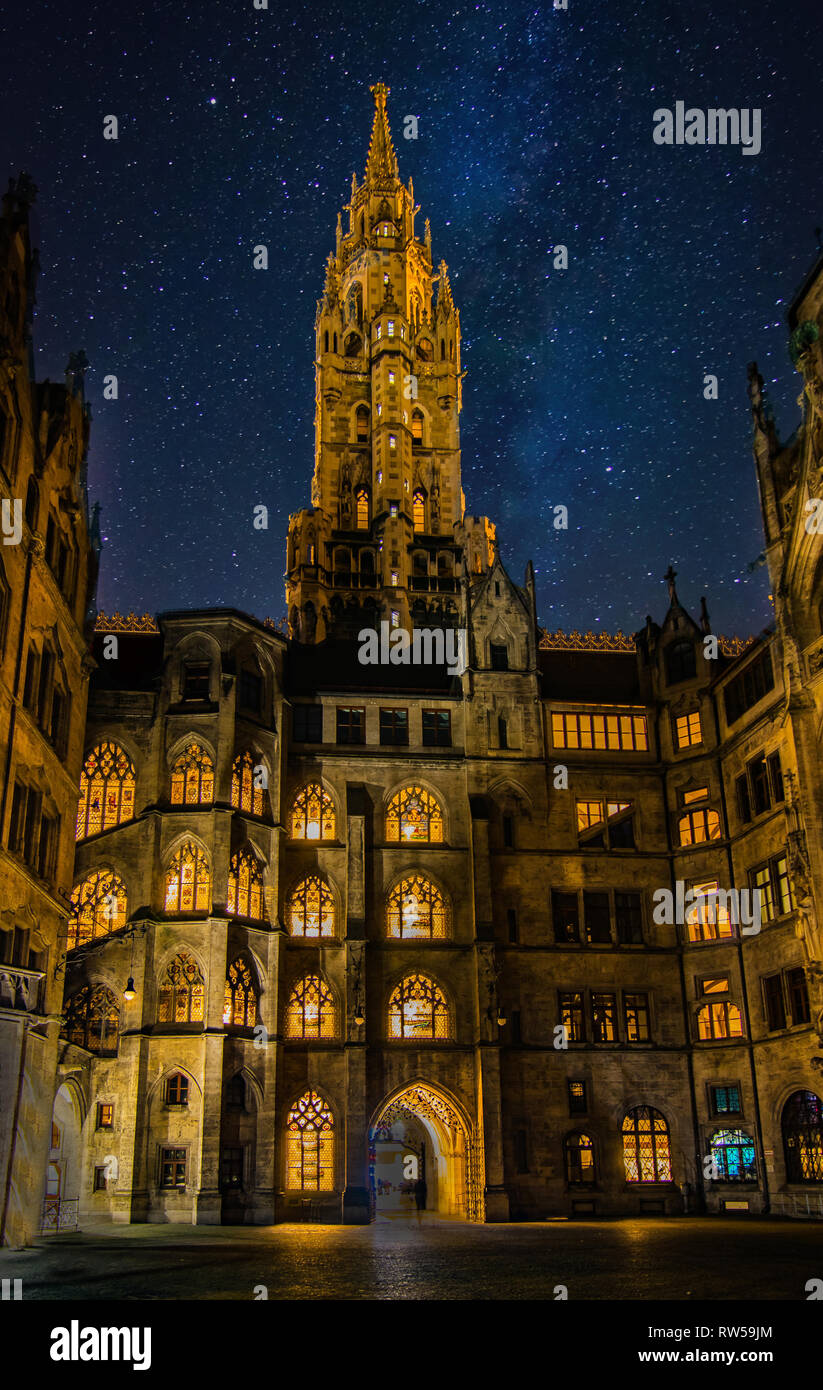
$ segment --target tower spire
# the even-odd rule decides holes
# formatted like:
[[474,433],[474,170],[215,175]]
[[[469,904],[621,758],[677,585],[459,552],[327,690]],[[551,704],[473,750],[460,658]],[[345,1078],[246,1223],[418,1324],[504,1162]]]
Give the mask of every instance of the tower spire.
[[365,173],[366,183],[387,178],[395,180],[399,178],[397,158],[393,145],[386,107],[386,99],[390,90],[384,83],[380,82],[370,88],[375,100],[375,110]]

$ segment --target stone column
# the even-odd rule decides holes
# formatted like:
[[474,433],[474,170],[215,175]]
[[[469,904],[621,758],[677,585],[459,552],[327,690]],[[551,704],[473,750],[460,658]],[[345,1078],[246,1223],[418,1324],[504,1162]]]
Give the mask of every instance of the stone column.
[[367,1224],[370,1219],[370,1196],[368,1182],[368,1119],[366,1096],[366,1031],[369,1023],[357,1024],[355,1018],[358,1008],[365,1014],[366,992],[366,873],[365,852],[367,799],[363,786],[348,785],[347,792],[348,852],[347,857],[346,946],[346,993],[344,1026],[346,1031],[346,1132],[343,1140],[345,1155],[345,1184],[342,1203],[342,1219],[345,1224]]

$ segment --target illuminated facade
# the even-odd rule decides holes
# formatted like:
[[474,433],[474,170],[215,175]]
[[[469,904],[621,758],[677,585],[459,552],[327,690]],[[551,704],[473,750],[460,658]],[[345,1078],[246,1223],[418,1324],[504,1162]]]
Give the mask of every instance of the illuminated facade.
[[[668,611],[632,638],[551,638],[538,627],[533,571],[517,586],[503,568],[491,522],[466,516],[459,473],[460,321],[443,264],[434,301],[430,234],[416,238],[414,192],[399,182],[383,89],[379,85],[366,174],[340,221],[316,323],[316,445],[311,507],[289,520],[287,586],[289,636],[232,609],[168,613],[153,622],[100,623],[83,766],[61,1066],[63,1126],[66,1088],[77,1104],[61,1180],[87,1214],[127,1221],[260,1222],[309,1218],[356,1222],[409,1209],[411,1173],[425,1173],[428,1209],[476,1220],[782,1206],[820,1194],[823,1177],[823,1110],[815,1055],[822,1004],[818,906],[823,879],[819,728],[823,705],[823,548],[802,522],[805,499],[818,496],[823,460],[820,265],[791,312],[808,405],[802,430],[782,449],[752,371],[755,446],[776,604],[776,628],[749,644],[715,641],[705,607],[695,622],[681,604],[670,571]],[[359,665],[357,629],[384,621],[395,628],[465,627],[469,668],[457,677],[441,666]],[[741,906],[757,894],[763,922],[751,933]],[[109,627],[119,629],[119,658],[105,658]]]

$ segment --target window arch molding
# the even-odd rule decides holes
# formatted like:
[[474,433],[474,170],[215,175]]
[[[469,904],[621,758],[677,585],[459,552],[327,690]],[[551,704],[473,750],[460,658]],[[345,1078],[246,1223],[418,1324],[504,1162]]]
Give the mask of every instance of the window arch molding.
[[227,881],[227,910],[230,915],[259,922],[267,921],[266,892],[269,866],[255,844],[247,839],[231,847],[229,861]]
[[[625,1181],[641,1188],[645,1183],[655,1184],[675,1182],[674,1169],[675,1156],[680,1153],[676,1120],[672,1121],[670,1103],[658,1099],[654,1100],[647,1098],[631,1103],[627,1100],[615,1109],[617,1132],[623,1146],[622,1160]],[[638,1159],[637,1147],[626,1141],[636,1138],[649,1122],[654,1128],[656,1137],[653,1154],[653,1167],[657,1174],[665,1174],[667,1162],[670,1176],[658,1176],[647,1178],[628,1178],[628,1164],[631,1157]],[[643,1164],[638,1162],[638,1173],[643,1173]],[[657,1125],[660,1120],[666,1128],[658,1130]]]
[[209,756],[215,769],[217,765],[217,751],[211,740],[200,731],[190,730],[178,737],[166,752],[166,764],[169,777],[176,761],[186,750],[191,744],[196,744]]
[[[336,843],[342,840],[344,820],[341,811],[341,800],[333,784],[325,777],[313,774],[308,777],[295,782],[290,786],[287,803],[288,811],[287,817],[288,839],[297,843]],[[328,837],[303,835],[295,837],[293,833],[293,819],[299,799],[312,787],[319,787],[322,793],[331,803],[331,812],[334,818],[334,835]]]
[[[236,748],[232,761],[230,798],[232,807],[240,813],[265,817],[271,813],[272,768],[270,759],[254,744],[247,744]],[[262,767],[264,774],[264,785],[256,786],[254,780],[254,771],[255,767]]]
[[365,425],[365,438],[367,439],[371,424],[371,408],[369,402],[364,399],[354,401],[350,409],[349,416],[349,443],[353,445],[362,444],[364,440],[364,435],[361,423]]
[[[324,867],[322,871],[318,868],[312,868],[293,875],[286,888],[283,900],[283,917],[288,935],[292,940],[314,942],[320,940],[331,941],[340,939],[341,925],[342,895],[335,879]],[[333,917],[332,932],[325,935],[301,933],[292,930],[292,905],[295,894],[308,880],[319,880],[326,891],[330,894]]]
[[[424,869],[409,868],[395,874],[389,882],[384,894],[384,939],[402,941],[450,941],[454,939],[454,898],[441,880]],[[410,917],[416,909],[408,903],[409,896],[417,898],[421,930],[414,930]],[[409,885],[402,903],[395,901],[403,885]],[[418,888],[434,890],[428,895],[414,891]]]
[[[172,949],[165,953],[162,963],[155,975],[155,1018],[157,1022],[173,1026],[177,1023],[206,1023],[208,988],[208,975],[199,953],[179,940]],[[177,1012],[176,1000],[168,999],[171,1018],[160,1019],[161,1011],[165,1011],[164,993],[176,986],[178,990],[185,988],[188,998],[186,1009],[187,1017],[178,1019],[174,1016]],[[178,976],[177,983],[173,975],[173,968],[178,959],[185,967],[188,961],[198,973],[187,978]],[[199,1008],[196,1002],[199,991]]]
[[[428,779],[415,777],[412,781],[407,777],[396,783],[385,792],[382,809],[384,835],[386,844],[423,843],[434,843],[446,845],[450,843],[450,818],[447,799],[441,790]],[[415,840],[409,837],[408,842],[401,834],[398,839],[389,840],[387,832],[387,821],[392,802],[404,792],[411,792],[415,789],[420,789],[433,799],[439,810],[442,823],[442,840]]]
[[[94,741],[85,749],[81,766],[77,816],[75,835],[78,842],[135,819],[140,760],[130,740],[122,737],[119,730],[104,729],[97,731]],[[100,806],[100,829],[91,829],[97,818],[90,798],[98,780],[106,797],[112,789],[117,793],[116,806]],[[121,754],[130,766],[125,769],[117,754]]]
[[[329,1093],[328,1088],[309,1084],[305,1089],[292,1093],[290,1100],[283,1106],[281,1122],[284,1186],[290,1192],[301,1191],[334,1192],[336,1188],[340,1160],[339,1153],[339,1137],[342,1133],[341,1110]],[[295,1141],[294,1137],[302,1132],[293,1121],[307,1103],[318,1110],[318,1120],[325,1116],[330,1123],[330,1128],[323,1130],[309,1122],[304,1128],[313,1130],[321,1137],[316,1152]],[[309,1186],[293,1181],[298,1165],[303,1173],[310,1178]],[[331,1170],[325,1182],[322,1175],[323,1166]],[[325,1134],[326,1144],[321,1143]]]
[[202,1088],[195,1074],[184,1065],[172,1062],[164,1068],[162,1072],[151,1085],[148,1097],[148,1103],[150,1107],[158,1102],[162,1104],[166,1091],[166,1085],[171,1078],[179,1074],[185,1077],[189,1083],[189,1109],[194,1094],[202,1103],[203,1095]]
[[208,662],[210,668],[209,692],[211,697],[216,692],[218,676],[221,668],[222,655],[219,642],[210,634],[199,630],[185,634],[176,645],[171,654],[172,669],[171,682],[171,697],[173,704],[183,700],[186,663]]
[[[98,863],[73,884],[70,897],[72,908],[67,921],[67,949],[72,949],[106,937],[122,930],[127,926],[129,918],[129,891],[124,872],[112,861]],[[69,945],[69,941],[80,936],[82,927],[86,924],[78,920],[73,927],[72,923],[87,906],[92,906],[91,934],[84,942],[76,939]],[[108,917],[103,902],[111,893],[118,897],[118,908],[113,917]],[[83,892],[87,885],[93,885],[92,889]]]
[[[341,1041],[341,1002],[338,991],[323,969],[313,965],[310,969],[296,972],[289,980],[285,990],[284,1036],[289,1041]],[[318,992],[316,1031],[311,1026],[311,1015],[307,1016],[307,985]],[[299,1018],[301,1026],[299,1032],[296,1025]],[[308,1003],[313,1006],[314,1000],[309,998]]]
[[119,1038],[123,1011],[116,984],[101,974],[89,979],[78,979],[67,992],[63,1007],[63,1020],[60,1030],[60,1037],[98,1056],[117,1056],[119,1049]]
[[[384,1037],[390,1042],[419,1042],[424,1044],[434,1042],[454,1042],[457,1037],[457,1020],[454,994],[439,972],[435,975],[426,967],[416,969],[407,965],[390,977],[384,994],[382,1018]],[[417,979],[426,981],[442,998],[445,1009],[446,1026],[439,1036],[436,1021],[433,1035],[413,1032],[393,1033],[391,1016],[393,1001],[400,990],[407,999],[410,992],[408,986]],[[408,1029],[410,1021],[407,1013],[404,1020],[404,1029]]]
[[[211,855],[200,837],[188,830],[180,833],[162,852],[161,863],[163,902],[163,911],[179,914],[190,912],[203,913],[211,910],[214,890],[213,868]],[[174,862],[178,855],[185,850],[187,846],[191,846],[199,858],[202,854],[202,859],[207,875],[207,906],[194,907],[190,909],[166,907],[169,876]]]
[[[244,946],[240,946],[227,960],[225,972],[223,1023],[225,1027],[254,1028],[259,1022],[261,1001],[264,991],[255,956]],[[242,1011],[244,1018],[238,1018],[238,1008]]]

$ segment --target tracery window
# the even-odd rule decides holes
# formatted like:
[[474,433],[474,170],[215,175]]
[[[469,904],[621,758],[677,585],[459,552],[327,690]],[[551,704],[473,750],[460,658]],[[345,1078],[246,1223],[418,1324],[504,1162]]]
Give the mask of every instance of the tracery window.
[[320,840],[334,840],[336,835],[336,825],[334,804],[330,796],[319,783],[310,783],[297,794],[292,805],[290,831],[291,839]]
[[122,929],[125,925],[127,913],[127,898],[125,886],[120,878],[110,870],[101,870],[91,874],[74,889],[71,896],[72,911],[68,919],[67,949],[72,949]]
[[789,1182],[816,1183],[823,1182],[823,1104],[817,1094],[809,1091],[797,1091],[790,1096],[783,1109],[781,1124],[782,1128],[787,1178]]
[[317,937],[333,937],[335,932],[335,912],[333,896],[327,884],[317,875],[311,875],[302,881],[289,896],[287,910],[287,924],[292,936]]
[[320,975],[311,974],[298,981],[291,990],[287,1006],[286,1027],[286,1037],[298,1039],[317,1039],[334,1038],[336,1034],[336,1014],[333,995]]
[[720,818],[718,813],[715,809],[702,808],[687,812],[679,819],[679,842],[681,846],[687,846],[721,838]]
[[623,1121],[622,1130],[626,1181],[630,1183],[649,1183],[670,1182],[672,1177],[670,1141],[667,1121],[661,1113],[652,1107],[641,1106],[629,1111]]
[[179,849],[171,861],[166,874],[165,907],[166,912],[208,911],[211,899],[211,880],[207,856],[203,849],[191,841],[186,841]]
[[232,805],[237,809],[255,815],[264,815],[264,793],[267,780],[265,767],[261,763],[256,763],[251,753],[247,751],[236,757],[233,764],[231,797]]
[[161,977],[158,993],[158,1021],[165,1023],[185,1023],[202,1021],[204,1016],[204,980],[199,965],[189,952],[181,952],[172,959]]
[[750,1135],[739,1130],[719,1130],[712,1137],[710,1142],[711,1154],[717,1173],[717,1180],[726,1182],[739,1181],[757,1181],[757,1172],[754,1143]]
[[415,442],[422,443],[423,437],[423,414],[419,409],[415,409],[412,413],[412,421],[411,423],[412,437]]
[[451,1032],[448,1005],[442,990],[431,978],[422,974],[417,973],[406,976],[397,986],[390,997],[388,1013],[390,1038],[409,1040],[427,1039],[432,1040],[449,1038]]
[[368,529],[369,523],[369,495],[367,489],[363,488],[359,488],[355,495],[356,529]]
[[249,850],[244,848],[237,851],[231,858],[228,877],[227,912],[258,920],[263,919],[263,876],[261,864]]
[[439,802],[428,792],[417,785],[401,789],[390,801],[386,815],[386,839],[390,842],[417,842],[443,843],[443,815]]
[[66,1002],[61,1035],[70,1042],[100,1056],[115,1056],[117,1052],[119,1017],[118,1001],[114,993],[102,984],[86,984]]
[[214,787],[214,767],[212,759],[206,750],[194,740],[184,750],[174,762],[171,777],[171,804],[184,804],[189,805],[210,803],[213,799]]
[[421,532],[425,530],[425,499],[422,491],[416,490],[413,495],[413,530]]
[[391,938],[413,938],[446,939],[449,929],[449,910],[442,893],[428,878],[418,874],[406,877],[392,889],[388,899],[387,922],[387,935]]
[[698,1037],[702,1040],[731,1038],[744,1036],[740,1009],[729,1001],[718,1001],[703,1006],[697,1013]]
[[693,942],[705,941],[734,936],[734,931],[728,910],[726,894],[716,880],[692,884],[690,890],[692,897],[692,904],[687,907],[685,914],[689,940]]
[[287,1122],[287,1160],[286,1187],[291,1190],[316,1191],[329,1191],[333,1190],[334,1126],[332,1114],[326,1102],[313,1090],[309,1090],[291,1107]]
[[572,1134],[567,1136],[564,1143],[567,1177],[569,1185],[593,1185],[596,1180],[593,1140],[586,1134]]
[[135,777],[134,765],[121,746],[111,741],[106,741],[93,748],[86,758],[80,778],[80,795],[76,827],[76,839],[80,840],[132,819],[134,815]]
[[244,1027],[253,1027],[257,1022],[257,985],[256,978],[251,966],[244,956],[239,956],[229,967],[225,986],[223,1024]]

